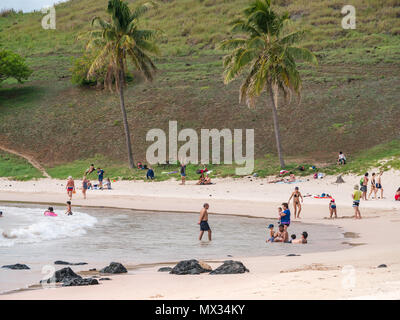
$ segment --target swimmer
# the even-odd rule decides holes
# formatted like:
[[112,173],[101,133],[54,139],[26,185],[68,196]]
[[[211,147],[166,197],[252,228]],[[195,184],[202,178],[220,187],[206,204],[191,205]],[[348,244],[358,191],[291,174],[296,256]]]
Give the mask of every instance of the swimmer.
[[71,215],[73,214],[72,211],[71,201],[67,201],[66,204],[67,202],[67,211],[64,213],[67,215]]
[[295,244],[305,244],[307,243],[308,233],[304,231],[302,234],[300,239],[296,239],[292,240],[292,243]]
[[291,242],[296,239],[296,235],[294,234],[292,234],[291,236],[291,240],[290,238],[289,243],[293,243]]

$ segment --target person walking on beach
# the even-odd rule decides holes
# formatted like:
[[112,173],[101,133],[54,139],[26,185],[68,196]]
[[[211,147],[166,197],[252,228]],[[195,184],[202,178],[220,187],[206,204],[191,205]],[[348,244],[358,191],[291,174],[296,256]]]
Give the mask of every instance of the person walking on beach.
[[180,172],[181,178],[181,185],[185,185],[186,173],[186,166],[185,164],[181,164]]
[[[376,194],[377,194],[380,189],[381,194],[380,199],[383,199],[383,194],[382,179],[383,171],[380,171],[380,172],[377,178],[376,183]],[[376,199],[376,195],[375,196]]]
[[72,178],[72,176],[69,176],[67,181],[66,186],[67,194],[70,200],[72,200],[72,195],[75,190],[75,186],[74,181]]
[[361,214],[359,209],[360,201],[362,194],[360,190],[358,185],[355,185],[354,188],[353,195],[352,193],[353,203],[352,207],[353,206],[355,213],[355,219],[361,219]]
[[371,184],[371,188],[370,192],[368,196],[368,199],[370,199],[372,193],[374,193],[374,199],[376,199],[377,191],[376,186],[375,173],[372,173],[370,184]]
[[364,177],[363,177],[360,190],[362,191],[362,199],[364,200],[368,200],[367,197],[368,181],[369,181],[368,174],[369,176],[368,172],[366,173],[365,173]]
[[[303,198],[300,192],[299,191],[299,187],[295,187],[295,190],[290,197],[288,201],[289,204],[291,202],[289,201],[293,198],[294,216],[295,220],[296,218],[300,218],[300,215],[302,208],[300,201],[301,198],[301,202],[303,202]],[[298,209],[298,213],[297,211]]]
[[103,189],[103,184],[104,170],[99,167],[97,170],[99,185],[99,189]]
[[209,204],[207,203],[206,202],[203,206],[203,207],[200,212],[199,222],[198,223],[200,226],[200,232],[199,239],[201,242],[204,232],[207,231],[208,233],[208,238],[210,242],[212,240],[211,235],[211,228],[209,227],[208,220],[208,214]]
[[85,200],[86,198],[86,192],[88,188],[88,181],[86,177],[87,176],[83,176],[82,185],[82,193]]

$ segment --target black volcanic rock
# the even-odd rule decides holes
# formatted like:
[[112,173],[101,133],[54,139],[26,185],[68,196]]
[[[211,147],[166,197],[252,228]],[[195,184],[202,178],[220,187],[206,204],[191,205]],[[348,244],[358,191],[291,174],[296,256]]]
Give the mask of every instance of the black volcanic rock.
[[31,269],[27,266],[28,265],[22,264],[16,263],[18,264],[10,265],[6,265],[2,266],[2,268],[6,268],[14,270],[27,270]]
[[60,260],[58,260],[54,262],[54,264],[59,265],[75,265],[73,266],[82,265],[87,265],[87,263],[85,262],[72,263]]
[[184,260],[179,262],[170,272],[172,274],[182,275],[191,274],[197,274],[210,272],[211,270],[206,269],[202,267],[198,260],[193,259],[191,260]]
[[220,274],[239,274],[244,273],[249,271],[243,264],[243,263],[239,261],[227,260],[228,261],[224,261],[224,263],[216,269],[210,273],[211,275]]
[[158,269],[158,272],[168,272],[172,271],[172,267],[162,267]]
[[108,273],[113,274],[126,273],[128,272],[126,268],[120,263],[115,262],[111,262],[109,266],[105,267],[98,272],[103,273]]
[[62,285],[63,287],[74,286],[79,286],[96,285],[100,283],[95,279],[93,278],[74,278],[72,279],[71,279],[64,281]]
[[70,267],[66,267],[55,272],[52,277],[46,280],[42,280],[41,282],[45,282],[49,283],[54,282],[58,283],[61,282],[68,282],[73,280],[74,279],[82,279],[82,277],[76,274]]

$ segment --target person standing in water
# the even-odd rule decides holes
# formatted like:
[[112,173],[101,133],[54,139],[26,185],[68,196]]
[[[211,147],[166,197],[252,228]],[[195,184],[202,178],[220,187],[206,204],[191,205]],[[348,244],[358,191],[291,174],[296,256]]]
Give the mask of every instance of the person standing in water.
[[[295,187],[295,190],[290,197],[288,201],[289,204],[290,202],[290,201],[293,197],[294,214],[294,218],[300,218],[300,215],[302,208],[300,201],[301,198],[301,202],[303,202],[303,198],[300,192],[299,191],[299,187]],[[298,208],[298,213],[297,211]]]
[[73,214],[72,212],[72,208],[71,201],[67,201],[66,203],[67,205],[67,209],[65,213],[67,216],[68,214],[68,216]]
[[82,182],[82,193],[85,200],[86,198],[86,192],[88,188],[88,181],[86,177],[87,176],[84,176]]
[[353,206],[355,213],[355,219],[361,219],[361,214],[359,209],[360,201],[362,194],[360,190],[358,185],[355,185],[354,187],[354,191],[352,195],[353,201]]
[[72,176],[69,176],[67,181],[66,186],[67,194],[70,200],[72,200],[72,195],[75,190],[74,179],[73,181]]
[[211,240],[211,228],[209,227],[208,220],[208,214],[209,204],[207,203],[206,202],[203,206],[203,207],[200,212],[199,222],[198,223],[200,226],[200,232],[199,239],[201,242],[204,232],[207,231],[208,233],[208,238],[210,242]]

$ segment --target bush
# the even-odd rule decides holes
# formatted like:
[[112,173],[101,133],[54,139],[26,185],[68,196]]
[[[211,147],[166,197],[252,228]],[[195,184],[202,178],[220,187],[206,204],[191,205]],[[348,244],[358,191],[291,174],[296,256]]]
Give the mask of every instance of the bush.
[[74,84],[82,86],[93,86],[99,84],[103,84],[106,71],[105,67],[93,77],[87,79],[87,74],[90,68],[90,67],[94,60],[95,56],[88,54],[84,54],[82,57],[74,59],[73,63],[73,67],[71,69],[72,74],[71,81]]
[[17,54],[7,50],[0,49],[0,83],[8,78],[15,78],[19,83],[23,82],[23,80],[27,80],[32,73],[32,71],[26,64],[24,58]]

